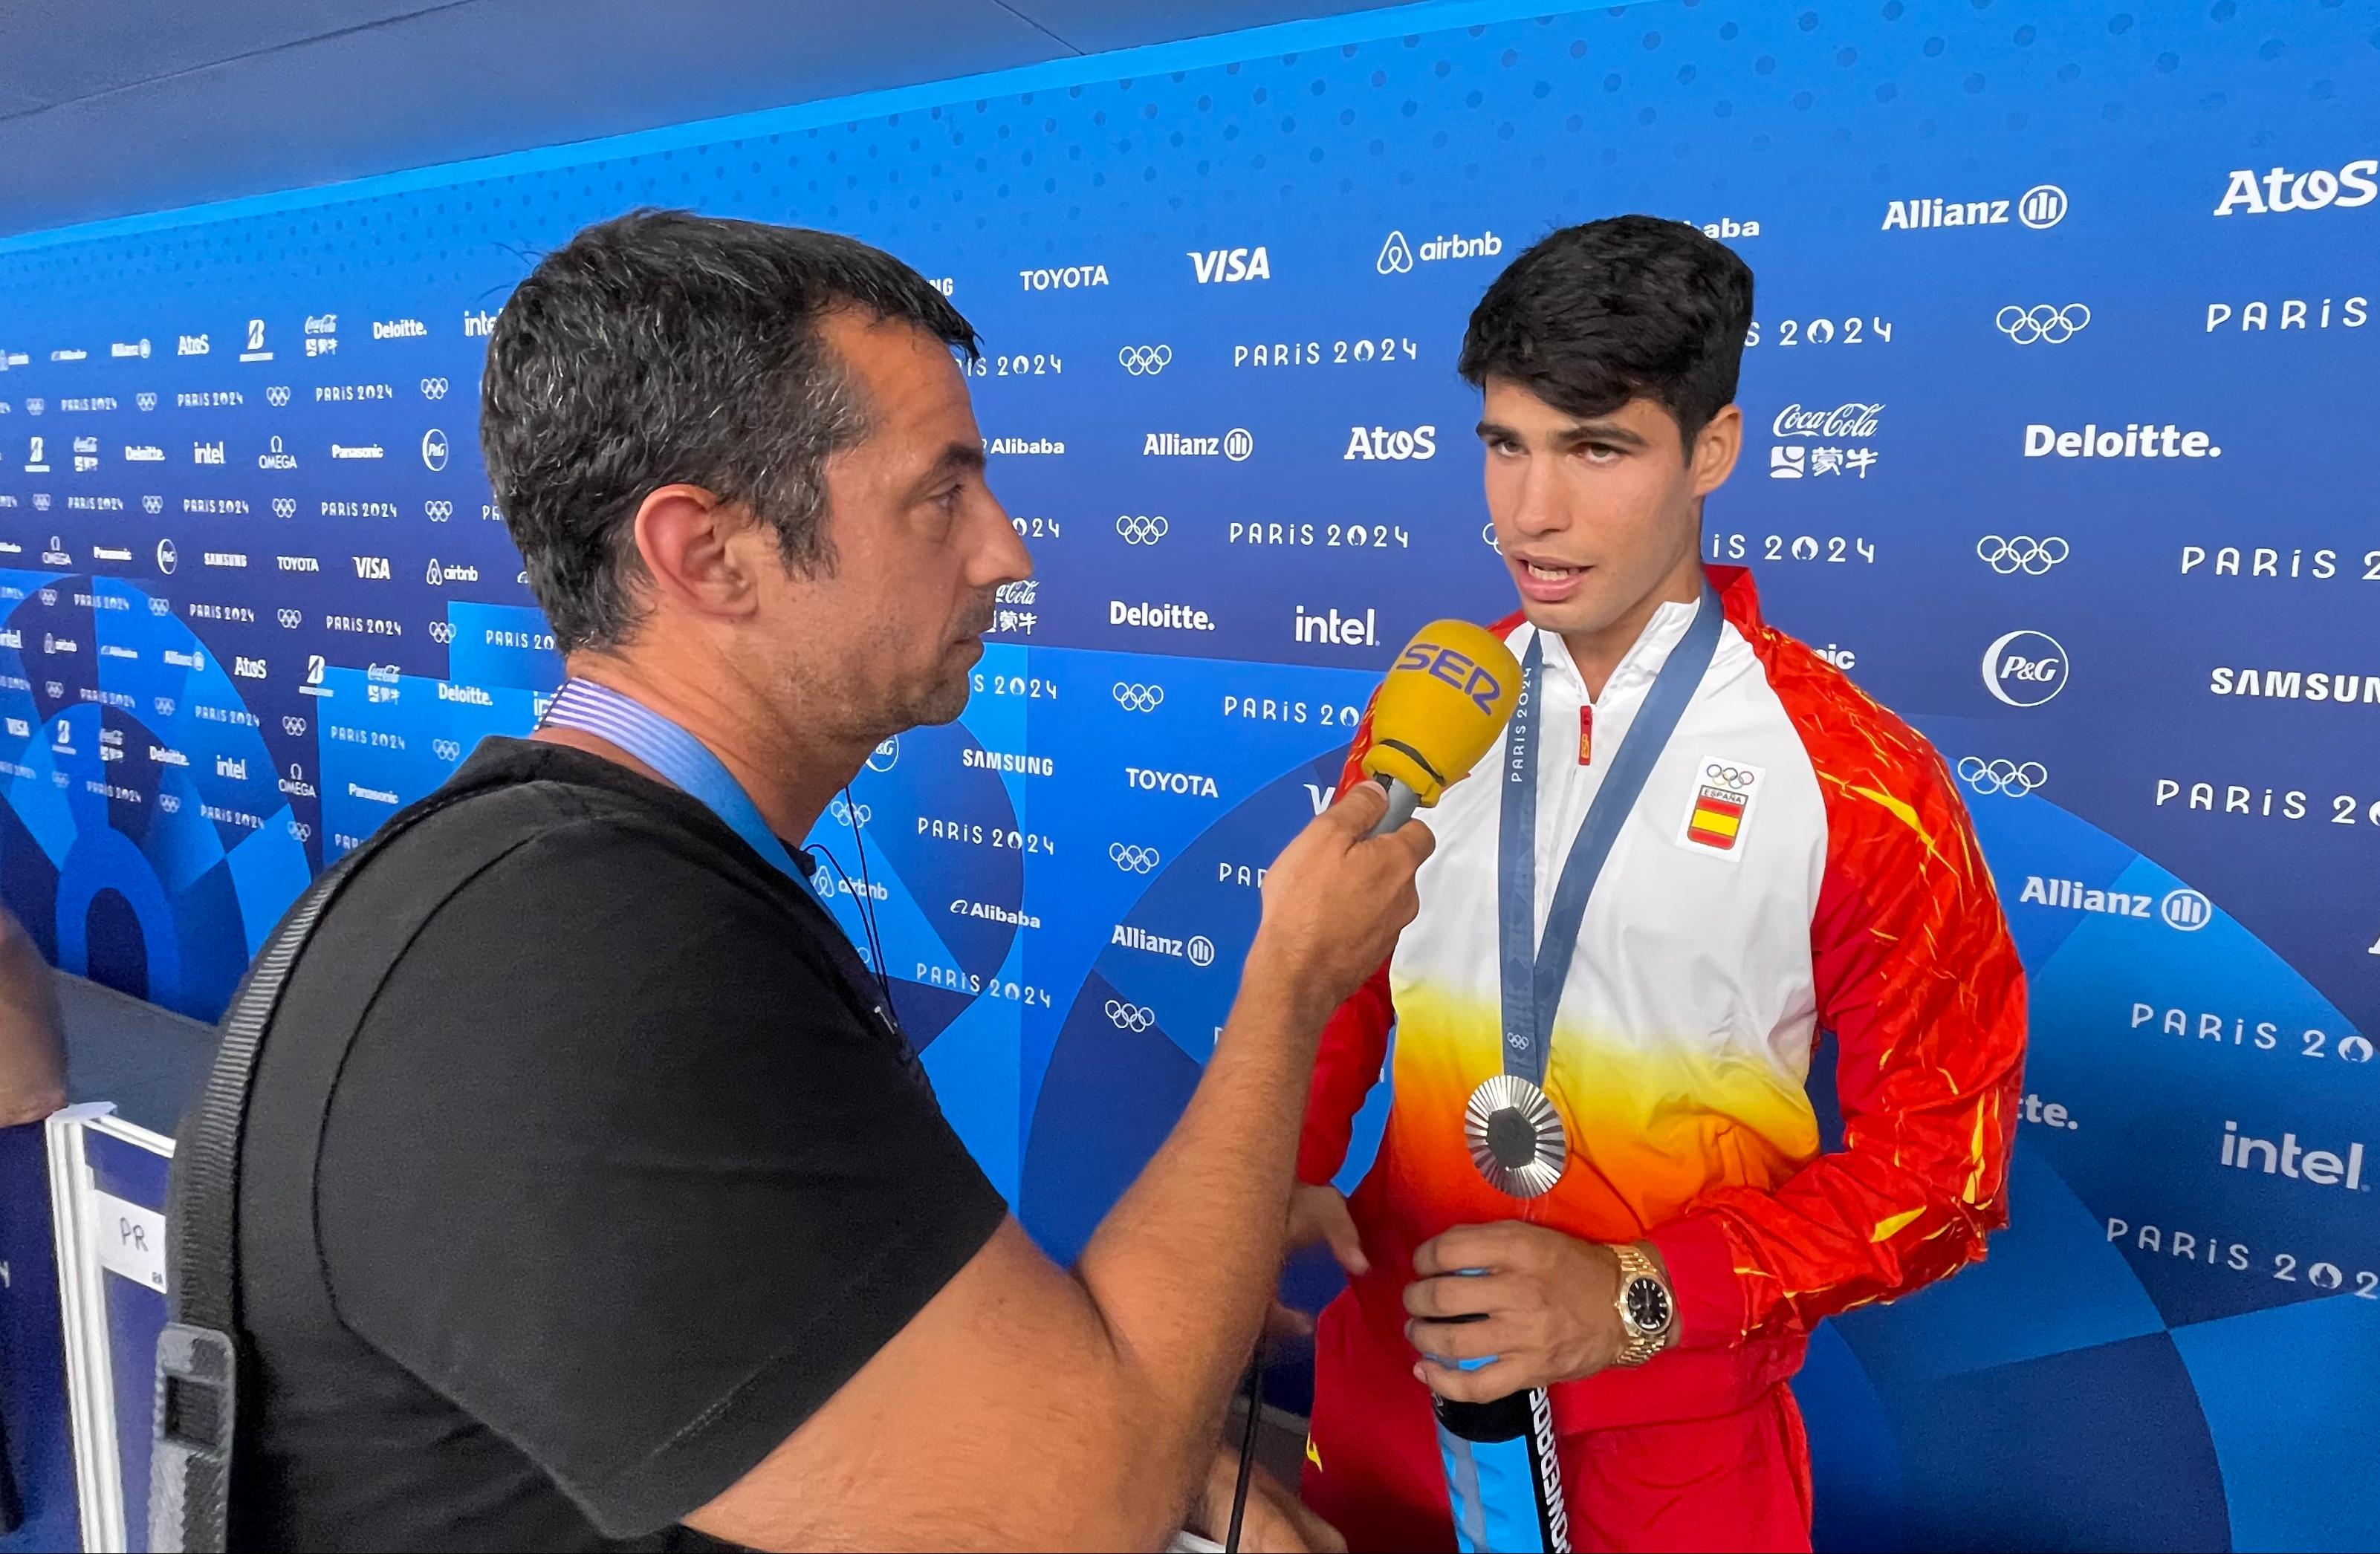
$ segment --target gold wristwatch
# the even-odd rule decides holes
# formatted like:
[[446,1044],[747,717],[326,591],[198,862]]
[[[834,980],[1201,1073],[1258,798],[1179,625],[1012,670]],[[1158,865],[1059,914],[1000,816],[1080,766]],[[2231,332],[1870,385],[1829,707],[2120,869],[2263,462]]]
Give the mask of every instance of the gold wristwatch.
[[1671,1342],[1677,1327],[1674,1298],[1660,1269],[1639,1244],[1613,1245],[1620,1270],[1620,1286],[1615,1303],[1626,1337],[1612,1365],[1621,1367],[1639,1366]]

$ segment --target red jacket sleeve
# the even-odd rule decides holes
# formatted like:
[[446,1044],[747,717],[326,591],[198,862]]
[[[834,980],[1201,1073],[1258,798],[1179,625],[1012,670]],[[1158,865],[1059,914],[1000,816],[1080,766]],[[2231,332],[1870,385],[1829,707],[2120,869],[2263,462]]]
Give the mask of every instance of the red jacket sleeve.
[[1703,1195],[1684,1217],[1653,1234],[1677,1290],[1682,1342],[1692,1347],[1733,1345],[1758,1332],[1803,1333],[1827,1316],[1912,1291],[1983,1256],[1985,1234],[2006,1223],[2005,1185],[2020,1098],[2026,1021],[2023,974],[1967,816],[1937,754],[1916,735],[1840,682],[1802,723],[1826,797],[1829,835],[1825,877],[1811,931],[1819,1026],[1835,1035],[1843,1147],[1806,1166],[1772,1191],[1727,1186]]
[[[1315,1184],[1330,1184],[1344,1162],[1354,1119],[1379,1075],[1395,1017],[1385,961],[1330,1018],[1321,1036],[1298,1152],[1297,1173],[1300,1182]],[[1368,781],[1360,762],[1371,741],[1371,711],[1367,705],[1339,780],[1342,792],[1351,783]]]

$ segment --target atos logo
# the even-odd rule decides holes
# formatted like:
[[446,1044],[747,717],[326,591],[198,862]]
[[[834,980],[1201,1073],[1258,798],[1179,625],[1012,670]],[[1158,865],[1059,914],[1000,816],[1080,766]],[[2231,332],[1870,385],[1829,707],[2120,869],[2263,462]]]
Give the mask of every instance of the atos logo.
[[1427,423],[1413,429],[1393,431],[1381,427],[1353,427],[1342,460],[1427,460],[1435,457],[1437,426]]
[[267,662],[260,657],[235,656],[232,673],[237,677],[262,680],[268,677]]
[[1188,252],[1197,284],[1235,283],[1252,280],[1268,280],[1271,277],[1268,249],[1263,246]]
[[2348,163],[2336,172],[2320,169],[2298,174],[2277,165],[2260,175],[2253,169],[2237,169],[2230,172],[2225,193],[2212,213],[2217,217],[2243,213],[2256,214],[2318,210],[2333,206],[2345,210],[2371,204],[2380,190],[2374,175],[2380,174],[2380,159],[2365,158]]
[[2043,705],[2064,690],[2069,678],[2068,658],[2062,645],[2046,634],[2026,628],[2004,634],[1985,650],[1981,668],[1985,686],[1995,698],[2010,707],[2028,708]]

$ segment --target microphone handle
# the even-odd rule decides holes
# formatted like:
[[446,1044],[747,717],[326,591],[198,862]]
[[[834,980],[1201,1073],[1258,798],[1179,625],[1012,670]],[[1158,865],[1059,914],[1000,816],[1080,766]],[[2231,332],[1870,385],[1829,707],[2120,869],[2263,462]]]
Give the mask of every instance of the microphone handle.
[[1377,837],[1394,832],[1413,817],[1419,804],[1419,793],[1401,780],[1391,777],[1376,778],[1385,786],[1388,795],[1388,807],[1385,814],[1370,832],[1369,836]]

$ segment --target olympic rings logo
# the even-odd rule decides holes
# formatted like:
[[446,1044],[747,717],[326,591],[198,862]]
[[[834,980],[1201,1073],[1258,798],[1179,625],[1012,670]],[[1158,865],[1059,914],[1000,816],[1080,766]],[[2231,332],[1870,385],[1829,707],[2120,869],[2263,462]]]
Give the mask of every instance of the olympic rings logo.
[[266,396],[270,405],[275,407],[284,407],[290,402],[291,391],[289,387],[285,385],[272,385],[267,388]]
[[169,792],[161,791],[155,797],[160,811],[168,815],[177,813],[181,806],[181,801],[178,795]]
[[462,752],[459,741],[450,738],[433,739],[431,746],[434,757],[442,760],[451,762],[458,760]]
[[311,825],[291,819],[286,824],[288,834],[294,839],[302,843],[310,839],[312,833]]
[[1959,761],[1956,770],[1960,780],[1978,795],[2002,795],[2012,797],[2023,797],[2046,784],[2048,775],[2045,765],[2035,761],[2017,763],[2003,759],[1985,760],[1968,755]]
[[152,698],[152,706],[157,715],[162,718],[171,718],[176,710],[176,700],[172,698],[160,696]]
[[2029,309],[2011,304],[1999,310],[1995,320],[1996,327],[2021,346],[2037,342],[2055,345],[2064,343],[2089,324],[2092,315],[2088,307],[2076,301],[2060,308],[2041,303]]
[[271,500],[272,510],[275,516],[284,519],[288,519],[294,517],[297,506],[295,499],[288,497],[277,497]]
[[443,644],[452,644],[455,639],[455,627],[451,622],[443,621],[432,621],[428,627],[428,633],[433,641]]
[[143,511],[152,516],[161,513],[164,504],[162,496],[154,495],[144,495],[141,500]]
[[1121,709],[1130,712],[1146,713],[1152,711],[1163,702],[1166,694],[1161,686],[1123,682],[1113,684],[1111,694]]
[[2070,552],[2067,540],[2054,536],[2039,540],[2027,536],[2006,538],[1986,534],[1978,540],[1975,554],[1997,573],[2005,577],[2021,571],[2029,576],[2041,576],[2065,560]]
[[1116,520],[1116,530],[1127,544],[1136,546],[1153,545],[1166,537],[1170,531],[1170,520],[1164,516],[1120,515]]
[[136,395],[136,402],[140,410],[143,412],[153,411],[158,404],[158,395],[153,392],[142,391]]
[[307,730],[307,722],[304,718],[293,715],[285,715],[281,721],[285,735],[293,737],[303,735]]
[[277,611],[278,623],[284,629],[296,629],[303,625],[302,612],[295,608],[285,608]]
[[836,822],[848,828],[857,825],[864,826],[872,819],[872,807],[864,804],[854,805],[838,796],[830,806],[830,814]]
[[1117,1028],[1137,1033],[1148,1031],[1156,1023],[1154,1011],[1147,1007],[1111,998],[1105,1004],[1105,1015]]
[[1172,355],[1169,345],[1160,344],[1154,346],[1125,346],[1119,350],[1118,362],[1130,374],[1135,376],[1152,376],[1160,373],[1171,362]]
[[151,613],[154,616],[165,616],[171,613],[170,601],[157,596],[151,596],[148,601]]
[[426,400],[437,401],[445,398],[450,389],[449,380],[444,377],[427,377],[420,380],[419,386],[420,391]]
[[1108,851],[1112,863],[1121,870],[1130,873],[1148,874],[1161,862],[1161,854],[1155,848],[1120,843],[1111,843]]
[[1756,780],[1758,773],[1751,769],[1728,766],[1714,762],[1706,766],[1704,775],[1706,780],[1741,792],[1749,787]]
[[424,502],[423,509],[425,517],[433,522],[450,521],[454,513],[454,504],[451,500],[434,499]]

